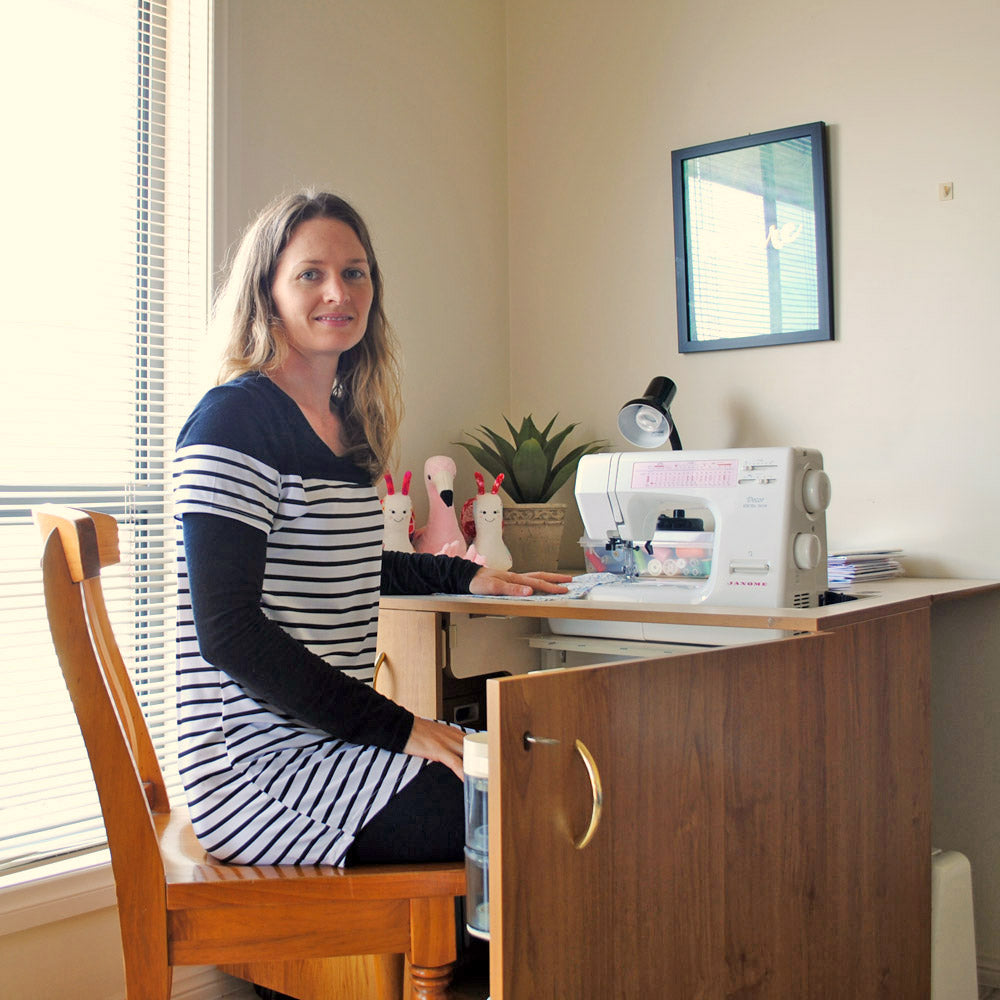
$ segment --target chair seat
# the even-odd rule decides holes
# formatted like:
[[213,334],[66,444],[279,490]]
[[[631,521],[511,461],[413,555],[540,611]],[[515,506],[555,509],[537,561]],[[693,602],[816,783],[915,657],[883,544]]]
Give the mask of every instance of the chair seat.
[[[198,907],[205,899],[216,905],[223,898],[239,904],[255,898],[262,902],[282,896],[282,881],[294,880],[297,899],[316,897],[317,902],[347,899],[409,898],[413,896],[457,896],[465,893],[465,868],[463,862],[371,865],[349,868],[322,865],[306,866],[244,866],[221,862],[205,852],[196,838],[186,810],[174,806],[169,814],[157,814],[154,819],[166,873],[168,908]],[[205,885],[216,883],[208,892],[203,892]]]
[[[170,813],[153,816],[166,878],[166,904],[172,964],[220,963],[304,957],[320,954],[337,955],[407,951],[411,944],[411,900],[443,898],[450,900],[465,893],[465,863],[369,865],[349,869],[330,866],[245,866],[222,863],[206,853],[197,840],[185,810],[173,808]],[[241,937],[233,934],[234,921],[241,928]]]

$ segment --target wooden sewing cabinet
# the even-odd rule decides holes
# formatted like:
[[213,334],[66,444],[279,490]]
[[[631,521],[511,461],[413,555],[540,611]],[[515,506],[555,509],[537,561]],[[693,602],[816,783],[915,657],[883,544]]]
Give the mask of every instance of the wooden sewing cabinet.
[[476,651],[482,675],[510,669],[508,631],[529,667],[550,618],[588,618],[781,630],[779,638],[649,659],[522,674],[485,680],[490,752],[491,1000],[600,1000],[647,997],[926,1000],[930,989],[931,760],[929,696],[934,607],[1000,586],[982,581],[900,579],[869,585],[875,595],[818,609],[768,610],[454,598],[383,598],[378,643],[386,658],[376,686],[423,716],[441,717],[457,684],[461,702],[472,681],[454,675],[462,643]]

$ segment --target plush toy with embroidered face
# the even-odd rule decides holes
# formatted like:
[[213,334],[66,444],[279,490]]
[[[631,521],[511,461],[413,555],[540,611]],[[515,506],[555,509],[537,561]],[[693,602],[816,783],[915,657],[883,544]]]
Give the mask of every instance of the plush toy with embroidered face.
[[387,493],[383,501],[384,527],[383,548],[388,551],[415,552],[410,539],[414,526],[412,499],[409,495],[411,473],[408,469],[404,475],[401,492],[396,494],[391,474],[385,473]]
[[413,539],[414,548],[417,552],[461,556],[466,553],[466,543],[459,526],[454,501],[454,481],[458,470],[453,459],[441,455],[428,458],[424,466],[424,480],[428,498],[428,519],[426,524],[414,532]]
[[[503,504],[498,492],[505,476],[501,473],[497,476],[491,491],[486,493],[484,476],[478,470],[475,474],[478,487],[478,495],[472,499],[472,516],[475,534],[465,558],[481,562],[489,568],[504,571],[512,567],[512,557],[502,538],[503,514]],[[468,506],[468,502],[463,509],[463,524]]]

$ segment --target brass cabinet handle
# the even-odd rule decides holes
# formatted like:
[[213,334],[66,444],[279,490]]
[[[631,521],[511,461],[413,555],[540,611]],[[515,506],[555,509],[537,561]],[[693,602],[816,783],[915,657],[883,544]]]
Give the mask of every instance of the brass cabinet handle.
[[575,747],[586,767],[591,784],[593,801],[591,818],[586,831],[575,843],[576,849],[582,850],[591,842],[599,825],[603,806],[603,790],[599,771],[596,762],[589,750],[581,740],[576,739]]
[[[603,806],[603,791],[600,773],[593,755],[580,739],[575,739],[575,747],[586,767],[592,790],[592,811],[588,827],[582,836],[573,842],[577,850],[582,850],[592,841],[600,822]],[[559,745],[560,739],[537,737],[527,731],[522,738],[524,749],[529,751],[532,745]]]
[[380,670],[387,660],[387,654],[383,651],[378,654],[375,664],[371,687],[376,688],[377,684],[377,681]]

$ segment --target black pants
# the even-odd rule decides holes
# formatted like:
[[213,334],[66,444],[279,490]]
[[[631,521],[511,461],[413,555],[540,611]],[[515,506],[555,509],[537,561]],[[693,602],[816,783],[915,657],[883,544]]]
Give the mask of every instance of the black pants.
[[346,865],[389,863],[413,863],[462,860],[464,856],[464,785],[449,768],[439,762],[431,762],[367,824],[359,832],[345,859]]

